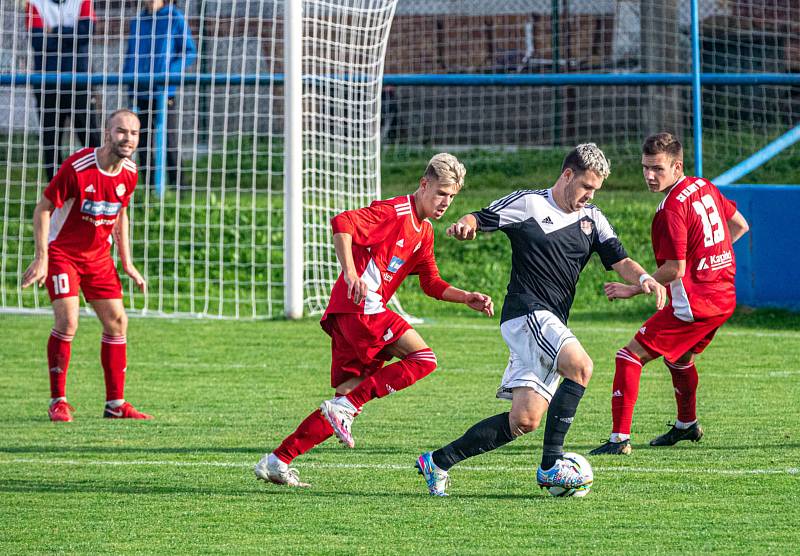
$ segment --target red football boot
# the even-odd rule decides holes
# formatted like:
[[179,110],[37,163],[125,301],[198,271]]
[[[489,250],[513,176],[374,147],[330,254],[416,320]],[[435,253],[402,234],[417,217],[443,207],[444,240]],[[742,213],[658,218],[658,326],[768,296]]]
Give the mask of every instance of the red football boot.
[[104,411],[103,416],[104,418],[119,419],[152,419],[152,416],[138,411],[128,402],[124,402],[121,406],[113,409],[106,405]]
[[48,415],[51,421],[56,422],[73,422],[72,412],[75,410],[70,404],[63,400],[59,400],[49,406],[48,411]]

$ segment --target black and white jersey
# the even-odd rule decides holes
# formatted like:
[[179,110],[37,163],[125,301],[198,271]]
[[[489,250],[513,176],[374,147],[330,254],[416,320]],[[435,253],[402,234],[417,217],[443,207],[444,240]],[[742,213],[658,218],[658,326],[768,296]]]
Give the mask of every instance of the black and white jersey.
[[500,230],[510,238],[512,251],[512,269],[501,316],[501,323],[536,310],[549,310],[566,323],[573,300],[579,276],[593,252],[597,252],[606,269],[628,256],[611,225],[596,206],[588,204],[577,212],[567,213],[560,209],[552,198],[552,189],[542,190],[519,190],[492,203],[486,208],[474,213],[480,231],[488,232]]

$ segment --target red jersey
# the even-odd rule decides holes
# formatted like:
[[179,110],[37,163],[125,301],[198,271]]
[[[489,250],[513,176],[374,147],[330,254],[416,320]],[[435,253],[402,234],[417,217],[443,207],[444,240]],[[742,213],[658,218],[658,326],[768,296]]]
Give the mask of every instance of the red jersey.
[[658,208],[652,224],[651,237],[655,257],[659,267],[667,260],[686,260],[685,276],[670,283],[669,291],[673,313],[679,319],[687,322],[731,313],[736,306],[735,289],[735,260],[730,233],[727,222],[736,212],[736,204],[722,195],[712,183],[702,178],[684,177],[671,188]]
[[129,159],[123,159],[121,169],[114,175],[102,171],[97,165],[95,148],[84,148],[69,156],[43,193],[56,207],[52,214],[48,241],[50,254],[64,256],[78,262],[91,262],[110,255],[109,246],[111,242],[110,235],[121,209],[128,206],[137,182],[137,169],[135,163]]
[[331,219],[333,233],[349,233],[352,237],[352,252],[356,270],[369,287],[366,298],[359,306],[347,297],[347,286],[341,274],[334,285],[325,315],[336,313],[351,313],[376,314],[386,311],[386,304],[406,277],[410,274],[418,274],[421,286],[427,295],[440,299],[449,284],[440,278],[433,250],[434,240],[432,226],[428,220],[418,221],[413,195],[406,195],[387,200],[373,202],[369,207],[343,212]]

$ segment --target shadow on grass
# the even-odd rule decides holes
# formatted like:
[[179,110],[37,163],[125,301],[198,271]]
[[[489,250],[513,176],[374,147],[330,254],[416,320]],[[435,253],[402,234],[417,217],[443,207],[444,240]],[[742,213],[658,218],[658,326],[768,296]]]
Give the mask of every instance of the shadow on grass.
[[[325,487],[320,484],[305,488],[293,488],[257,482],[249,476],[248,481],[252,486],[248,488],[232,488],[232,483],[221,484],[216,488],[183,485],[179,484],[160,485],[136,484],[121,485],[110,480],[108,484],[102,483],[90,484],[84,481],[44,483],[40,480],[18,479],[10,479],[0,480],[0,493],[93,494],[104,493],[142,495],[164,495],[171,496],[184,494],[239,497],[248,498],[260,493],[266,496],[301,496],[305,498],[327,498],[339,500],[343,497],[378,499],[403,499],[425,501],[433,498],[424,489],[423,482],[419,491],[411,492],[383,491],[347,491],[333,481],[327,481]],[[524,494],[482,492],[458,494],[457,499],[546,501],[551,498],[536,492]]]

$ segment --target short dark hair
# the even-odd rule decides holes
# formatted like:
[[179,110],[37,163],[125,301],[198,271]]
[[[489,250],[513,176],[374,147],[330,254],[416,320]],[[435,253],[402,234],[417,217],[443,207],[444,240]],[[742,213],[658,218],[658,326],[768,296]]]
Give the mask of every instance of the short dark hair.
[[660,132],[647,137],[642,146],[642,153],[645,155],[655,155],[665,153],[670,156],[673,160],[683,160],[683,148],[679,138],[668,132]]
[[577,146],[568,153],[562,164],[562,173],[568,168],[577,174],[590,170],[595,172],[604,180],[610,175],[610,163],[600,148],[595,143],[585,143]]
[[116,109],[107,119],[106,122],[105,129],[111,129],[111,122],[119,115],[124,114],[128,114],[133,116],[139,119],[137,114],[131,110],[126,108]]

